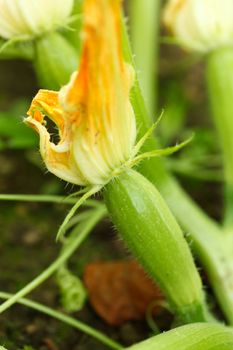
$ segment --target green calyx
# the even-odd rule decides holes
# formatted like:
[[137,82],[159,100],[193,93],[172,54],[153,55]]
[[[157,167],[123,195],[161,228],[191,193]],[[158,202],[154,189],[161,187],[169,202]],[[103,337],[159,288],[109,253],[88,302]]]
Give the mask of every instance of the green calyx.
[[106,184],[123,173],[134,167],[138,166],[140,162],[146,159],[155,158],[157,157],[168,156],[178,151],[184,147],[193,140],[193,136],[186,140],[180,143],[173,146],[161,149],[148,150],[141,153],[141,151],[144,147],[145,144],[150,138],[160,122],[163,114],[162,112],[158,119],[147,131],[136,144],[133,149],[131,157],[124,163],[120,167],[113,170],[109,179]]
[[58,240],[62,238],[65,232],[65,228],[69,221],[75,213],[88,198],[97,193],[103,188],[110,182],[114,179],[118,177],[137,165],[145,159],[170,155],[184,147],[192,140],[192,137],[181,143],[174,146],[169,147],[162,149],[157,149],[142,153],[139,153],[143,147],[145,143],[150,137],[162,118],[162,113],[157,122],[152,125],[144,135],[136,144],[133,148],[131,157],[120,166],[115,168],[107,179],[105,184],[97,185],[93,184],[85,187],[77,193],[78,195],[82,193],[83,195],[77,202],[73,207],[64,220],[62,224],[59,229],[56,239]]

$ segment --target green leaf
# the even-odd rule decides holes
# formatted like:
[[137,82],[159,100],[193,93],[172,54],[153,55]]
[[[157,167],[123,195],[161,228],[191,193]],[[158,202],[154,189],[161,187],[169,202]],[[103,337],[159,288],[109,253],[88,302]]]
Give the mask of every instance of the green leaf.
[[100,191],[102,188],[102,186],[99,186],[97,185],[90,188],[86,188],[87,190],[83,195],[81,198],[78,198],[76,204],[72,207],[63,221],[58,231],[56,238],[57,241],[62,239],[63,238],[67,228],[67,226],[71,219],[75,214],[80,207],[85,203],[85,201],[93,195]]
[[193,137],[192,135],[190,138],[179,144],[177,144],[174,146],[168,147],[163,149],[159,149],[143,153],[138,156],[134,158],[133,162],[136,164],[140,161],[146,158],[168,156],[178,151],[184,147],[189,143],[192,141]]
[[28,60],[32,60],[33,58],[34,52],[33,48],[32,43],[31,41],[15,41],[8,41],[1,39],[0,40],[0,60],[3,59],[9,59],[22,58]]
[[22,99],[16,102],[9,111],[5,112],[0,112],[0,149],[25,149],[37,147],[38,143],[38,139],[37,136],[33,130],[29,128],[23,123],[23,119],[22,115],[26,115],[26,112],[30,103],[26,100]]

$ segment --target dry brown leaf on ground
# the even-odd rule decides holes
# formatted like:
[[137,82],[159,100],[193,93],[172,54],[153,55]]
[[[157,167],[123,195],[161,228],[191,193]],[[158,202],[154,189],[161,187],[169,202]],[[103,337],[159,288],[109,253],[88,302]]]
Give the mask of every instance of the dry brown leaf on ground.
[[[105,320],[109,324],[116,326],[130,320],[136,320],[143,319],[150,304],[155,301],[163,299],[161,292],[157,286],[152,281],[141,268],[136,261],[119,261],[115,262],[99,262],[88,264],[85,269],[84,276],[84,282],[89,294],[89,300],[92,306],[99,316]],[[153,311],[154,314],[158,314],[160,310],[160,307],[155,307]]]

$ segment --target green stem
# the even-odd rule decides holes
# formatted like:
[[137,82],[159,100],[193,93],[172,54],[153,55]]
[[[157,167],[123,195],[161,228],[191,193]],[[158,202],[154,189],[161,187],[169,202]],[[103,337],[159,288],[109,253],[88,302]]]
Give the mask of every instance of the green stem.
[[159,28],[160,0],[130,0],[130,25],[132,41],[133,51],[135,55],[136,66],[139,71],[139,78],[145,100],[151,116],[155,117],[156,106],[157,102],[157,87],[158,61],[158,54],[159,40],[158,36]]
[[52,264],[33,280],[23,288],[15,294],[8,300],[1,305],[0,306],[0,313],[2,313],[17,302],[21,298],[25,296],[40,285],[47,279],[61,266],[65,263],[74,252],[82,243],[86,238],[95,225],[106,215],[106,211],[105,207],[101,207],[98,209],[96,209],[92,216],[89,219],[89,220],[81,224],[84,228],[79,232],[80,227],[78,227],[77,237],[64,249],[62,253]]
[[[192,248],[201,263],[204,267],[217,298],[228,321],[233,326],[233,254],[232,243],[227,242],[227,236],[223,236],[222,233],[217,226],[190,199],[184,191],[174,185],[173,181],[171,178],[169,183],[167,180],[165,184],[161,183],[159,187],[168,204],[173,210],[174,215],[179,218],[183,228],[184,228],[187,233],[187,238],[191,243]],[[183,215],[181,218],[181,212]]]
[[58,231],[56,238],[56,240],[58,240],[64,235],[66,226],[74,215],[80,206],[85,203],[86,200],[91,196],[97,193],[101,188],[100,186],[95,186],[85,193],[84,194],[81,198],[77,199],[77,201],[75,205],[71,208],[61,225]]
[[[152,124],[152,120],[149,115],[146,108],[143,97],[142,96],[139,84],[139,82],[136,75],[136,80],[131,90],[131,101],[134,109],[136,113],[135,113],[137,120],[138,126],[138,139],[141,139],[145,134],[151,125]],[[124,17],[122,15],[122,43],[123,53],[125,61],[129,63],[136,69],[131,50],[127,32],[127,28],[126,26]]]
[[230,48],[222,48],[210,53],[206,60],[206,75],[208,91],[212,112],[212,113],[219,137],[223,153],[224,168],[225,172],[226,192],[226,203],[225,224],[233,229],[233,97],[233,50],[231,46]]
[[[31,308],[56,319],[65,323],[74,328],[79,330],[92,337],[98,340],[104,344],[110,347],[110,348],[118,350],[123,348],[122,346],[108,337],[102,333],[83,323],[69,316],[65,315],[62,313],[54,310],[42,304],[26,299],[20,299],[16,302],[18,303]],[[12,299],[13,295],[8,293],[0,292],[0,298],[8,300]]]
[[[0,201],[16,201],[31,202],[52,203],[67,204],[72,205],[76,203],[77,202],[77,198],[71,198],[62,196],[52,195],[27,195],[21,194],[17,195],[13,194],[0,194]],[[100,203],[98,201],[89,199],[82,205],[89,207],[98,207]]]

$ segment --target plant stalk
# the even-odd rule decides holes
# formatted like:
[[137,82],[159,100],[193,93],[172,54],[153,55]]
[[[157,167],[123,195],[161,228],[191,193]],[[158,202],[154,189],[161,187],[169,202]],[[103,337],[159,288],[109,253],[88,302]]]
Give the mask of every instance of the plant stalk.
[[227,48],[219,48],[208,55],[206,61],[206,76],[209,98],[213,117],[218,134],[223,154],[223,161],[225,176],[225,197],[226,201],[225,206],[225,226],[231,228],[233,231],[233,47]]
[[159,38],[160,10],[160,0],[129,0],[130,26],[130,30],[131,34],[133,51],[135,55],[135,60],[137,69],[139,72],[139,78],[144,97],[151,117],[154,118],[157,104],[157,87],[158,65]]
[[[52,203],[65,204],[72,205],[76,203],[77,201],[77,197],[68,197],[56,195],[38,195],[18,194],[0,194],[0,201],[16,201],[29,202],[48,203]],[[97,208],[100,204],[97,200],[89,199],[82,205],[89,207]]]

